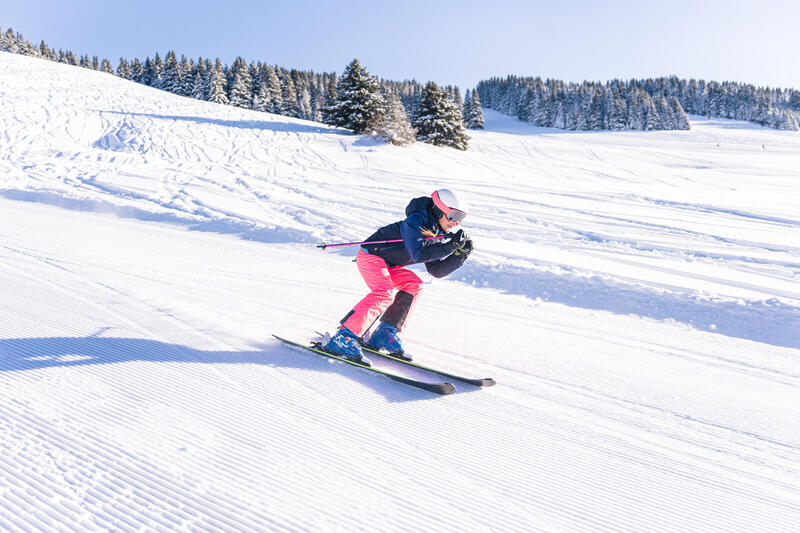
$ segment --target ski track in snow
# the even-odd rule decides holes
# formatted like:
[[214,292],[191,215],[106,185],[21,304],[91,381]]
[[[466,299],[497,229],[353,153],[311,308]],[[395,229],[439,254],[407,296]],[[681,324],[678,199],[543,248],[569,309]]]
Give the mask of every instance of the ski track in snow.
[[[474,132],[468,153],[419,145],[398,149],[321,125],[180,98],[83,69],[0,53],[0,228],[0,267],[4,281],[0,311],[0,529],[12,531],[318,531],[375,529],[390,531],[795,531],[800,520],[800,254],[796,186],[800,147],[798,134],[694,117],[692,132],[572,133],[541,129],[487,111],[487,132]],[[362,239],[378,225],[399,218],[408,199],[455,179],[474,203],[466,228],[477,244],[473,258],[448,281],[428,283],[416,316],[403,336],[418,360],[460,374],[497,379],[498,385],[483,391],[462,384],[450,398],[433,395],[269,341],[271,332],[299,340],[334,324],[364,290],[347,252],[323,254],[312,243]]]

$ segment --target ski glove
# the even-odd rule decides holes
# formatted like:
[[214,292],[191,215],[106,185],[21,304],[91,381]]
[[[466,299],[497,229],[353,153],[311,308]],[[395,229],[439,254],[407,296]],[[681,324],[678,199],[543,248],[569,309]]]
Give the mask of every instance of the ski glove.
[[464,243],[461,247],[455,250],[454,255],[463,257],[465,260],[471,252],[473,248],[473,244],[471,238],[467,238]]
[[468,238],[463,230],[459,229],[456,233],[451,236],[449,241],[443,244],[445,250],[448,255],[449,254],[462,247]]

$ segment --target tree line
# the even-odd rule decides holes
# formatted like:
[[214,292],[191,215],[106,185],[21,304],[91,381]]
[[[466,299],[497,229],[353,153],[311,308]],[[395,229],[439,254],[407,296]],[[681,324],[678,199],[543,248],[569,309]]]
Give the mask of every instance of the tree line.
[[109,60],[51,48],[43,41],[37,46],[25,40],[21,34],[0,29],[0,50],[37,57],[100,71],[186,97],[335,125],[384,139],[394,144],[408,144],[416,140],[466,150],[468,137],[464,128],[483,128],[483,119],[479,98],[474,88],[462,102],[459,88],[454,86],[440,87],[432,82],[424,85],[414,80],[401,81],[378,80],[372,76],[355,59],[345,70],[341,78],[335,73],[318,73],[285,68],[260,62],[247,62],[239,56],[230,66],[217,59],[199,58],[195,60],[170,51],[163,57],[158,53],[143,60],[120,58],[115,71]]
[[509,114],[542,127],[553,127],[574,130],[657,130],[690,129],[687,113],[747,121],[774,128],[788,130],[800,130],[800,90],[762,88],[740,83],[680,79],[676,76],[642,80],[613,80],[603,84],[596,82],[570,83],[537,77],[508,76],[504,78],[495,77],[478,83],[477,91],[485,107]]

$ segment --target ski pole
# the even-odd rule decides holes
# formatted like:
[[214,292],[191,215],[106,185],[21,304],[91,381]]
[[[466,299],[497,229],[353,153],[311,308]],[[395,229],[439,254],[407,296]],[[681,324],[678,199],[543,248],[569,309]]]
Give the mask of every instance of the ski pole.
[[[333,244],[329,244],[323,243],[315,246],[322,249],[329,247],[336,247],[356,245],[381,244],[393,243],[398,242],[403,242],[403,239],[392,239],[390,240],[364,241],[360,242],[337,243]],[[438,239],[445,238],[445,234],[440,236],[430,237],[425,237],[425,240],[434,239]]]

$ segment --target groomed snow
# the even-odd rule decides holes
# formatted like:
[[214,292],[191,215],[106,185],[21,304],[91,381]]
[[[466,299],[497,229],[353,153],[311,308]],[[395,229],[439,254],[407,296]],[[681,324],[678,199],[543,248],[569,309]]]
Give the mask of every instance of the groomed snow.
[[[797,531],[800,516],[800,135],[737,122],[693,117],[690,132],[579,133],[537,128],[486,110],[487,131],[474,132],[467,153],[423,144],[397,148],[324,125],[186,99],[85,69],[0,52],[0,442],[0,530],[19,531]],[[365,238],[378,226],[399,219],[408,200],[444,185],[462,190],[473,205],[464,226],[477,247],[467,264],[447,280],[430,280],[403,340],[420,362],[474,377],[494,377],[499,385],[483,390],[457,383],[458,393],[443,398],[276,343],[273,333],[301,340],[330,329],[365,292],[348,250],[321,252],[314,244]]]

